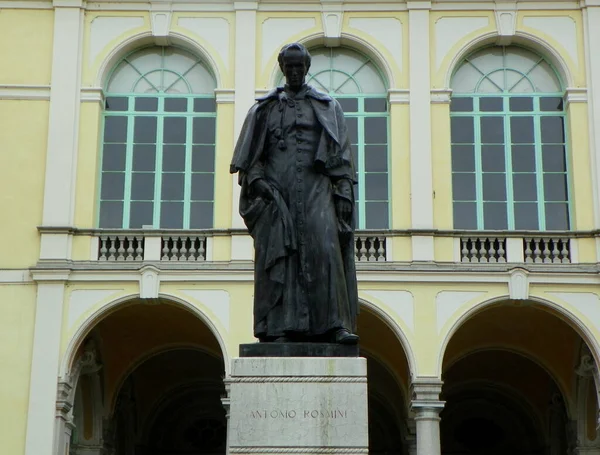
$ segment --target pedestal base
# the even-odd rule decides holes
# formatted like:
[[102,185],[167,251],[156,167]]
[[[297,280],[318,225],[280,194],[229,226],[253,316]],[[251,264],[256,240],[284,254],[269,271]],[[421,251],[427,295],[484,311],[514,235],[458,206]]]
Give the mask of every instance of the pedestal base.
[[365,358],[314,357],[310,358],[289,357],[259,358],[247,357],[232,359],[231,377],[227,382],[229,393],[228,453],[233,454],[368,454],[367,385]]
[[239,353],[240,357],[359,357],[359,349],[358,345],[346,345],[330,343],[303,343],[299,342],[293,343],[261,343],[241,344],[239,348]]

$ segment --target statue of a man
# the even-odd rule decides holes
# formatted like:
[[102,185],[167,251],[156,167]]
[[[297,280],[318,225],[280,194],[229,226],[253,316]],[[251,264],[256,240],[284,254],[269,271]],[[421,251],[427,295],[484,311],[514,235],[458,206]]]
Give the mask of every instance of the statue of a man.
[[231,173],[238,173],[241,187],[240,212],[254,240],[255,257],[254,334],[262,342],[330,342],[356,345],[359,336],[355,335],[358,302],[354,256],[354,195],[355,171],[344,116],[339,103],[328,95],[317,91],[304,83],[312,59],[304,45],[293,43],[282,47],[278,60],[287,83],[259,98],[248,114],[236,146],[231,166]]

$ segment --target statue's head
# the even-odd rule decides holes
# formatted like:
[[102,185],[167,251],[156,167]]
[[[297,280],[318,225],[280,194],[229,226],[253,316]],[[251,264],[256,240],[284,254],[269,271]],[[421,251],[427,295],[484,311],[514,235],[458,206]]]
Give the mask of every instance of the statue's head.
[[311,61],[311,57],[306,47],[299,43],[292,43],[284,46],[281,50],[278,57],[279,66],[285,77],[287,85],[292,89],[298,89],[304,85],[305,81],[305,77],[310,67]]

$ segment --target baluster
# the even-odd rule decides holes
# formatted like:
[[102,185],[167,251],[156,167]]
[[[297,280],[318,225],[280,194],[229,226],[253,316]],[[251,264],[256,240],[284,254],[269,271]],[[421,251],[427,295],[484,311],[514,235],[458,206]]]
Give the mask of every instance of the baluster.
[[197,241],[198,241],[198,237],[190,237],[190,247],[188,251],[188,261],[197,261],[197,257],[196,256],[197,250],[195,246]]
[[359,237],[360,243],[360,250],[359,261],[366,261],[367,259],[366,252],[367,254],[366,241],[366,237]]
[[182,246],[181,247],[180,252],[179,261],[186,261],[188,260],[187,255],[188,249],[187,251],[186,244],[188,240],[188,237],[181,237]]
[[173,243],[171,251],[170,261],[178,261],[179,259],[179,255],[178,257],[179,251],[178,244],[181,239],[180,237],[176,236],[172,237],[173,241]]
[[506,263],[505,250],[504,245],[505,247],[505,239],[498,239],[498,248],[497,252],[498,254],[498,258],[497,262],[502,263]]
[[162,238],[163,243],[162,254],[161,260],[165,261],[169,260],[169,247],[168,245],[171,238],[168,236]]
[[540,248],[541,238],[534,238],[534,249],[533,253],[534,257],[534,262],[537,263],[542,263],[543,261],[541,257],[542,253]]
[[115,261],[116,259],[115,255],[116,251],[115,245],[117,237],[115,236],[110,236],[108,237],[109,245],[109,253],[108,260],[111,261]]
[[478,258],[477,257],[476,238],[469,238],[470,241],[472,246],[470,252],[470,262],[479,262]]
[[461,262],[469,262],[468,254],[469,252],[467,245],[468,245],[468,239],[464,238],[460,239],[462,245],[461,252]]
[[480,254],[479,262],[483,263],[487,263],[488,261],[488,253],[485,246],[486,238],[481,238],[479,239],[480,243],[479,256]]
[[377,251],[378,256],[377,257],[377,261],[386,261],[385,241],[386,241],[385,237],[380,237],[379,240],[379,247]]
[[376,261],[376,257],[375,256],[376,252],[375,243],[376,237],[371,237],[369,238],[370,244],[368,252],[368,261]]
[[552,261],[550,257],[551,253],[550,247],[549,242],[550,244],[550,239],[548,238],[543,238],[544,245],[543,256],[544,256],[543,261],[545,263],[551,263]]
[[570,256],[570,250],[569,245],[570,247],[570,241],[568,238],[564,238],[563,240],[562,238],[562,250],[561,248],[562,263],[571,263],[570,259],[569,254]]
[[100,249],[99,258],[97,258],[101,261],[106,261],[107,259],[107,236],[101,236],[100,239],[101,245]]
[[144,251],[142,246],[144,237],[142,236],[140,237],[134,237],[134,238],[137,242],[135,250],[136,255],[134,260],[138,261],[143,260],[143,253]]
[[355,237],[354,247],[354,251],[355,261],[358,261],[359,259],[358,253],[359,253],[358,245],[360,241],[359,237]]
[[200,260],[204,261],[206,258],[205,252],[206,242],[206,237],[198,237],[199,243],[198,256],[198,260]]
[[497,262],[496,255],[496,250],[494,246],[494,244],[497,240],[497,238],[490,238],[489,241],[489,246],[490,244],[489,251],[489,262],[491,263],[495,263]]
[[560,251],[558,248],[558,244],[559,240],[558,238],[554,238],[550,240],[553,242],[552,257],[552,262],[555,263],[561,263],[560,255]]
[[525,263],[529,263],[533,262],[532,255],[532,251],[531,246],[532,238],[526,238],[524,239],[525,243]]
[[125,259],[127,261],[131,261],[134,259],[133,254],[134,251],[133,244],[135,237],[133,236],[129,237],[126,237],[127,243],[127,250],[126,248],[127,255]]

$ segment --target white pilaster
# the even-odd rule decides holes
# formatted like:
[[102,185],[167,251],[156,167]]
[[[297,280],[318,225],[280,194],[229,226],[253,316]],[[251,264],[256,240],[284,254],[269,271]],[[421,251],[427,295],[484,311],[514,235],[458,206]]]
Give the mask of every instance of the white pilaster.
[[[54,27],[52,69],[50,95],[48,135],[42,225],[46,227],[68,227],[73,225],[74,216],[75,185],[78,141],[81,70],[81,61],[83,34],[83,9],[84,3],[80,0],[54,0]],[[53,252],[53,259],[70,259],[70,234],[64,233],[64,247],[58,252]],[[41,242],[44,246],[43,234]],[[56,238],[52,243],[56,244]]]
[[[431,7],[431,1],[408,1],[409,18],[410,104],[410,149],[411,191],[411,216],[413,229],[433,230],[433,194],[432,171],[431,128],[431,110],[430,58],[429,54],[430,38],[429,11]],[[433,261],[433,236],[424,236],[419,238],[418,244],[413,244],[413,260],[420,261]],[[425,247],[424,242],[430,244]]]
[[33,350],[29,394],[29,402],[25,451],[25,455],[53,455],[55,424],[57,400],[57,382],[59,367],[59,358],[63,311],[64,289],[68,274],[62,273],[54,273],[49,271],[44,273],[34,272],[33,277],[38,283]]
[[[235,43],[235,98],[234,121],[234,136],[237,140],[248,110],[254,102],[255,91],[256,59],[256,14],[259,2],[251,0],[239,0],[234,2],[234,6],[236,14]],[[233,187],[232,216],[232,228],[246,228],[239,213],[239,202],[240,188],[238,184],[236,175],[232,180]]]
[[411,385],[413,399],[411,403],[411,409],[414,414],[414,419],[416,423],[416,434],[417,440],[416,455],[441,455],[439,414],[442,410],[445,403],[439,400],[439,396],[443,382],[435,378],[420,378],[416,377],[413,381]]

